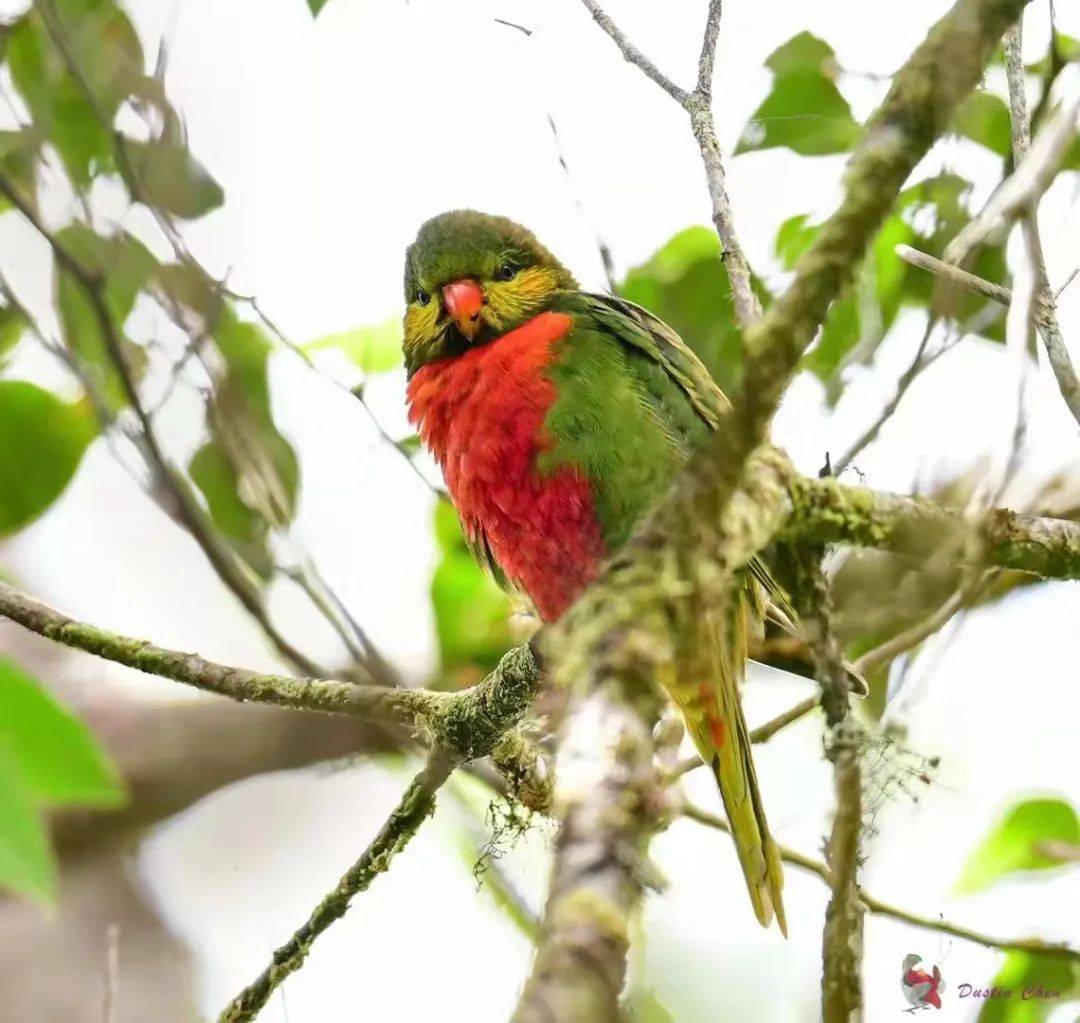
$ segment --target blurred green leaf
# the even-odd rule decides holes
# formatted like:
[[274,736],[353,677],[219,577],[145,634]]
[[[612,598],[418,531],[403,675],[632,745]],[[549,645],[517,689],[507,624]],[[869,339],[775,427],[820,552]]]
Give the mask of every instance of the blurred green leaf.
[[[23,128],[18,130],[0,130],[0,170],[16,191],[33,209],[37,208],[36,183],[37,160],[40,152],[40,138],[33,128]],[[6,196],[0,196],[0,215],[12,206]]]
[[328,0],[307,0],[309,8],[311,11],[313,16],[317,17],[328,2]]
[[22,775],[18,762],[6,744],[0,742],[0,887],[48,903],[55,901],[57,882],[57,865],[42,818],[36,806],[29,786]]
[[213,330],[213,340],[225,364],[225,374],[215,392],[210,412],[212,434],[233,466],[244,503],[272,524],[283,524],[294,516],[299,486],[299,465],[293,448],[277,429],[272,413],[268,374],[269,359],[273,346],[260,326],[239,319],[234,310],[226,306],[221,309]]
[[31,795],[36,801],[50,805],[78,804],[100,806],[116,806],[124,801],[124,791],[115,768],[90,731],[35,680],[9,659],[0,658],[0,744],[16,761]]
[[[116,110],[144,69],[141,45],[129,19],[112,0],[52,0],[46,9],[35,7],[12,27],[7,40],[8,62],[15,85],[29,108],[35,126],[54,144],[77,187],[86,187],[96,173],[111,171],[114,165],[111,130]],[[72,75],[67,58],[79,69],[80,76]],[[63,46],[57,46],[49,29],[53,28]]]
[[837,67],[834,51],[827,43],[806,31],[795,36],[772,53],[765,63],[773,72],[773,88],[745,127],[735,150],[736,154],[783,146],[803,155],[823,155],[848,151],[861,136],[861,127],[853,118],[850,107],[834,83]]
[[44,512],[63,491],[73,476],[86,449],[96,432],[95,420],[84,403],[67,404],[53,394],[27,382],[0,379],[0,438],[6,438],[0,446],[0,536],[20,528]]
[[978,90],[968,95],[957,109],[951,127],[955,133],[982,145],[1002,157],[1009,157],[1011,153],[1011,126],[1009,110],[1006,104],[999,96],[985,90]]
[[1077,989],[1076,967],[1064,959],[1016,951],[1008,952],[1002,967],[989,986],[1011,991],[1011,997],[986,998],[978,1016],[978,1023],[1043,1023],[1051,1013],[1069,999]]
[[[88,271],[104,279],[103,300],[118,335],[123,336],[124,324],[140,292],[146,285],[157,267],[156,259],[141,241],[125,232],[103,237],[84,224],[72,224],[56,233],[57,240]],[[127,405],[126,393],[111,358],[96,315],[83,287],[70,273],[56,266],[56,296],[65,340],[68,347],[98,379],[104,397],[114,411]],[[140,347],[123,338],[123,346],[129,370],[136,380],[140,379],[147,365],[146,353]]]
[[15,308],[5,307],[0,307],[0,366],[3,366],[4,358],[15,346],[21,338],[26,325],[25,320],[21,312]]
[[[742,364],[742,340],[732,301],[730,284],[722,262],[720,242],[714,230],[696,225],[676,234],[645,263],[630,270],[617,289],[620,295],[647,308],[674,328],[707,367],[719,385],[729,394],[734,392]],[[754,289],[764,306],[771,298],[759,280],[754,279]]]
[[254,542],[264,531],[260,518],[246,506],[238,495],[238,478],[230,461],[218,445],[209,441],[197,451],[189,465],[189,473],[206,500],[212,517],[219,529],[229,537],[245,542]]
[[210,440],[197,451],[189,464],[189,474],[206,501],[212,519],[222,533],[265,581],[272,575],[273,564],[266,546],[267,528],[265,521],[244,502],[240,494],[241,481],[231,460],[217,440]]
[[1073,844],[1080,842],[1080,822],[1074,809],[1061,799],[1044,798],[1025,801],[1012,808],[990,832],[969,858],[957,886],[957,891],[968,893],[986,888],[1004,876],[1019,871],[1039,870],[1061,866],[1061,860],[1048,855],[1038,847],[1044,842],[1063,842]]
[[339,350],[362,371],[371,375],[389,371],[401,365],[403,360],[402,343],[402,327],[400,319],[394,318],[375,326],[361,327],[347,331],[328,335],[304,345],[305,351],[312,352],[329,349]]
[[431,592],[441,664],[445,671],[472,670],[477,677],[494,667],[507,648],[513,644],[509,626],[511,600],[480,567],[466,544],[455,512],[448,502],[439,501],[435,509],[435,536],[441,555],[432,580]]
[[195,219],[221,206],[225,196],[221,186],[191,154],[183,144],[160,140],[141,142],[125,138],[123,142],[125,153],[135,178],[133,193],[153,205],[184,219]]

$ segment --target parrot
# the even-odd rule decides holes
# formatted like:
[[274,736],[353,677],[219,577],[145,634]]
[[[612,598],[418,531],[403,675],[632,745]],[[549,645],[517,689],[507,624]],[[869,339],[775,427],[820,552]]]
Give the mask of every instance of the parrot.
[[[531,231],[509,219],[472,210],[450,210],[424,222],[405,257],[403,341],[408,417],[440,468],[470,549],[501,584],[526,596],[543,622],[557,621],[668,488],[695,448],[709,438],[730,404],[699,359],[674,330],[644,308],[612,294],[587,292]],[[697,750],[716,778],[755,915],[766,928],[775,920],[786,937],[781,859],[766,820],[739,694],[751,631],[760,628],[774,584],[760,560],[743,570],[736,599],[695,619],[692,637],[660,683],[678,709]]]

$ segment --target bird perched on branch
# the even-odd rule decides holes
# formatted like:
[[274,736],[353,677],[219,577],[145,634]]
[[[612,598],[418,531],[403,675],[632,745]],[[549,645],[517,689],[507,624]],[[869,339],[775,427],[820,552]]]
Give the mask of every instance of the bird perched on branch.
[[[730,403],[699,360],[673,330],[643,308],[614,296],[588,293],[530,231],[505,218],[460,209],[426,221],[406,253],[404,339],[410,418],[441,467],[469,545],[500,581],[526,593],[543,621],[556,621],[597,574],[604,559],[623,544],[640,518],[664,493],[693,450],[715,429]],[[696,634],[683,643],[664,687],[680,710],[697,749],[717,779],[756,916],[766,927],[775,917],[785,934],[780,859],[766,822],[738,690],[746,666],[748,634],[760,626],[772,582],[757,561],[744,571],[736,597],[695,620]]]

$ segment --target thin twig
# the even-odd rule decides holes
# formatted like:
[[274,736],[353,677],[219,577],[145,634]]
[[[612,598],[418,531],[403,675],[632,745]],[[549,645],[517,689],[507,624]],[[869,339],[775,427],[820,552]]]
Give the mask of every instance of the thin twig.
[[[987,947],[1007,951],[1019,951],[1080,962],[1080,951],[1064,944],[1049,943],[1036,939],[1015,939],[994,937],[939,918],[915,914],[879,899],[860,888],[858,892],[859,900],[870,913],[895,919],[917,927],[949,935]],[[777,845],[782,861],[815,875],[828,884],[832,878],[829,867],[822,862],[783,845]],[[730,834],[730,826],[726,820],[692,804],[685,804],[681,810],[683,816],[707,827]]]
[[435,807],[436,793],[455,768],[456,762],[451,758],[437,752],[431,756],[425,766],[408,787],[400,802],[360,858],[342,877],[335,889],[322,900],[305,923],[273,954],[272,961],[257,978],[234,998],[219,1017],[219,1023],[250,1023],[285,979],[302,966],[315,940],[332,924],[344,915],[354,897],[367,889],[378,875],[387,871],[394,856],[403,850]]
[[926,356],[926,351],[937,321],[935,317],[930,316],[912,361],[898,379],[895,391],[878,416],[834,463],[833,469],[834,475],[840,475],[849,467],[868,445],[875,440],[884,426],[893,416],[910,387],[931,361]]
[[626,61],[638,67],[642,72],[682,106],[686,107],[690,94],[678,86],[661,72],[644,53],[637,48],[615,24],[595,0],[581,0],[601,29],[613,40]]
[[1035,138],[1012,174],[995,191],[979,213],[974,216],[947,246],[944,254],[946,262],[959,266],[975,248],[993,238],[1019,218],[1025,209],[1038,201],[1053,181],[1077,129],[1077,118],[1080,113],[1080,95],[1066,103],[1053,114]]
[[712,219],[723,246],[723,259],[732,289],[733,304],[737,318],[745,327],[760,317],[761,307],[753,291],[749,266],[738,239],[711,108],[715,54],[722,8],[720,0],[710,0],[694,92],[689,93],[673,83],[633,44],[594,0],[582,0],[594,19],[615,43],[627,61],[635,65],[678,103],[690,117],[691,127],[702,157],[712,208]]
[[[1055,299],[1049,282],[1038,223],[1036,202],[1032,199],[1024,210],[1021,223],[1027,250],[1035,270],[1037,321],[1048,359],[1064,401],[1080,425],[1080,383],[1065,345],[1054,305]],[[1022,18],[1005,36],[1006,68],[1010,101],[1010,117],[1014,163],[1020,168],[1032,152],[1030,133],[1030,116],[1026,100],[1025,81],[1026,74],[1022,53]],[[1077,117],[1080,113],[1080,96],[1072,105],[1072,131],[1068,138],[1075,137]]]
[[927,271],[963,289],[986,297],[1006,307],[1011,303],[1012,293],[1009,288],[993,283],[905,244],[897,244],[894,250],[897,256],[907,263],[916,267]]
[[911,628],[901,632],[860,656],[854,663],[855,669],[864,675],[889,662],[917,646],[944,627],[954,615],[968,604],[975,593],[979,591],[986,581],[985,575],[981,573],[972,573],[968,581],[960,586],[933,612]]

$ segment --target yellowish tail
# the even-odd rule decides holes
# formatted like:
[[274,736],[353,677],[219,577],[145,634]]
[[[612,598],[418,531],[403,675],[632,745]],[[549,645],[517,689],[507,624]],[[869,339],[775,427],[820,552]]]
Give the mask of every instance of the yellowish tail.
[[711,765],[718,784],[739,859],[756,916],[764,927],[775,919],[785,937],[787,929],[782,898],[783,874],[779,854],[768,828],[752,758],[751,745],[738,691],[745,671],[749,629],[756,626],[761,607],[755,582],[748,578],[746,587],[728,607],[710,610],[698,620],[692,642],[678,660],[678,680],[668,689],[682,712],[690,735],[704,761]]

